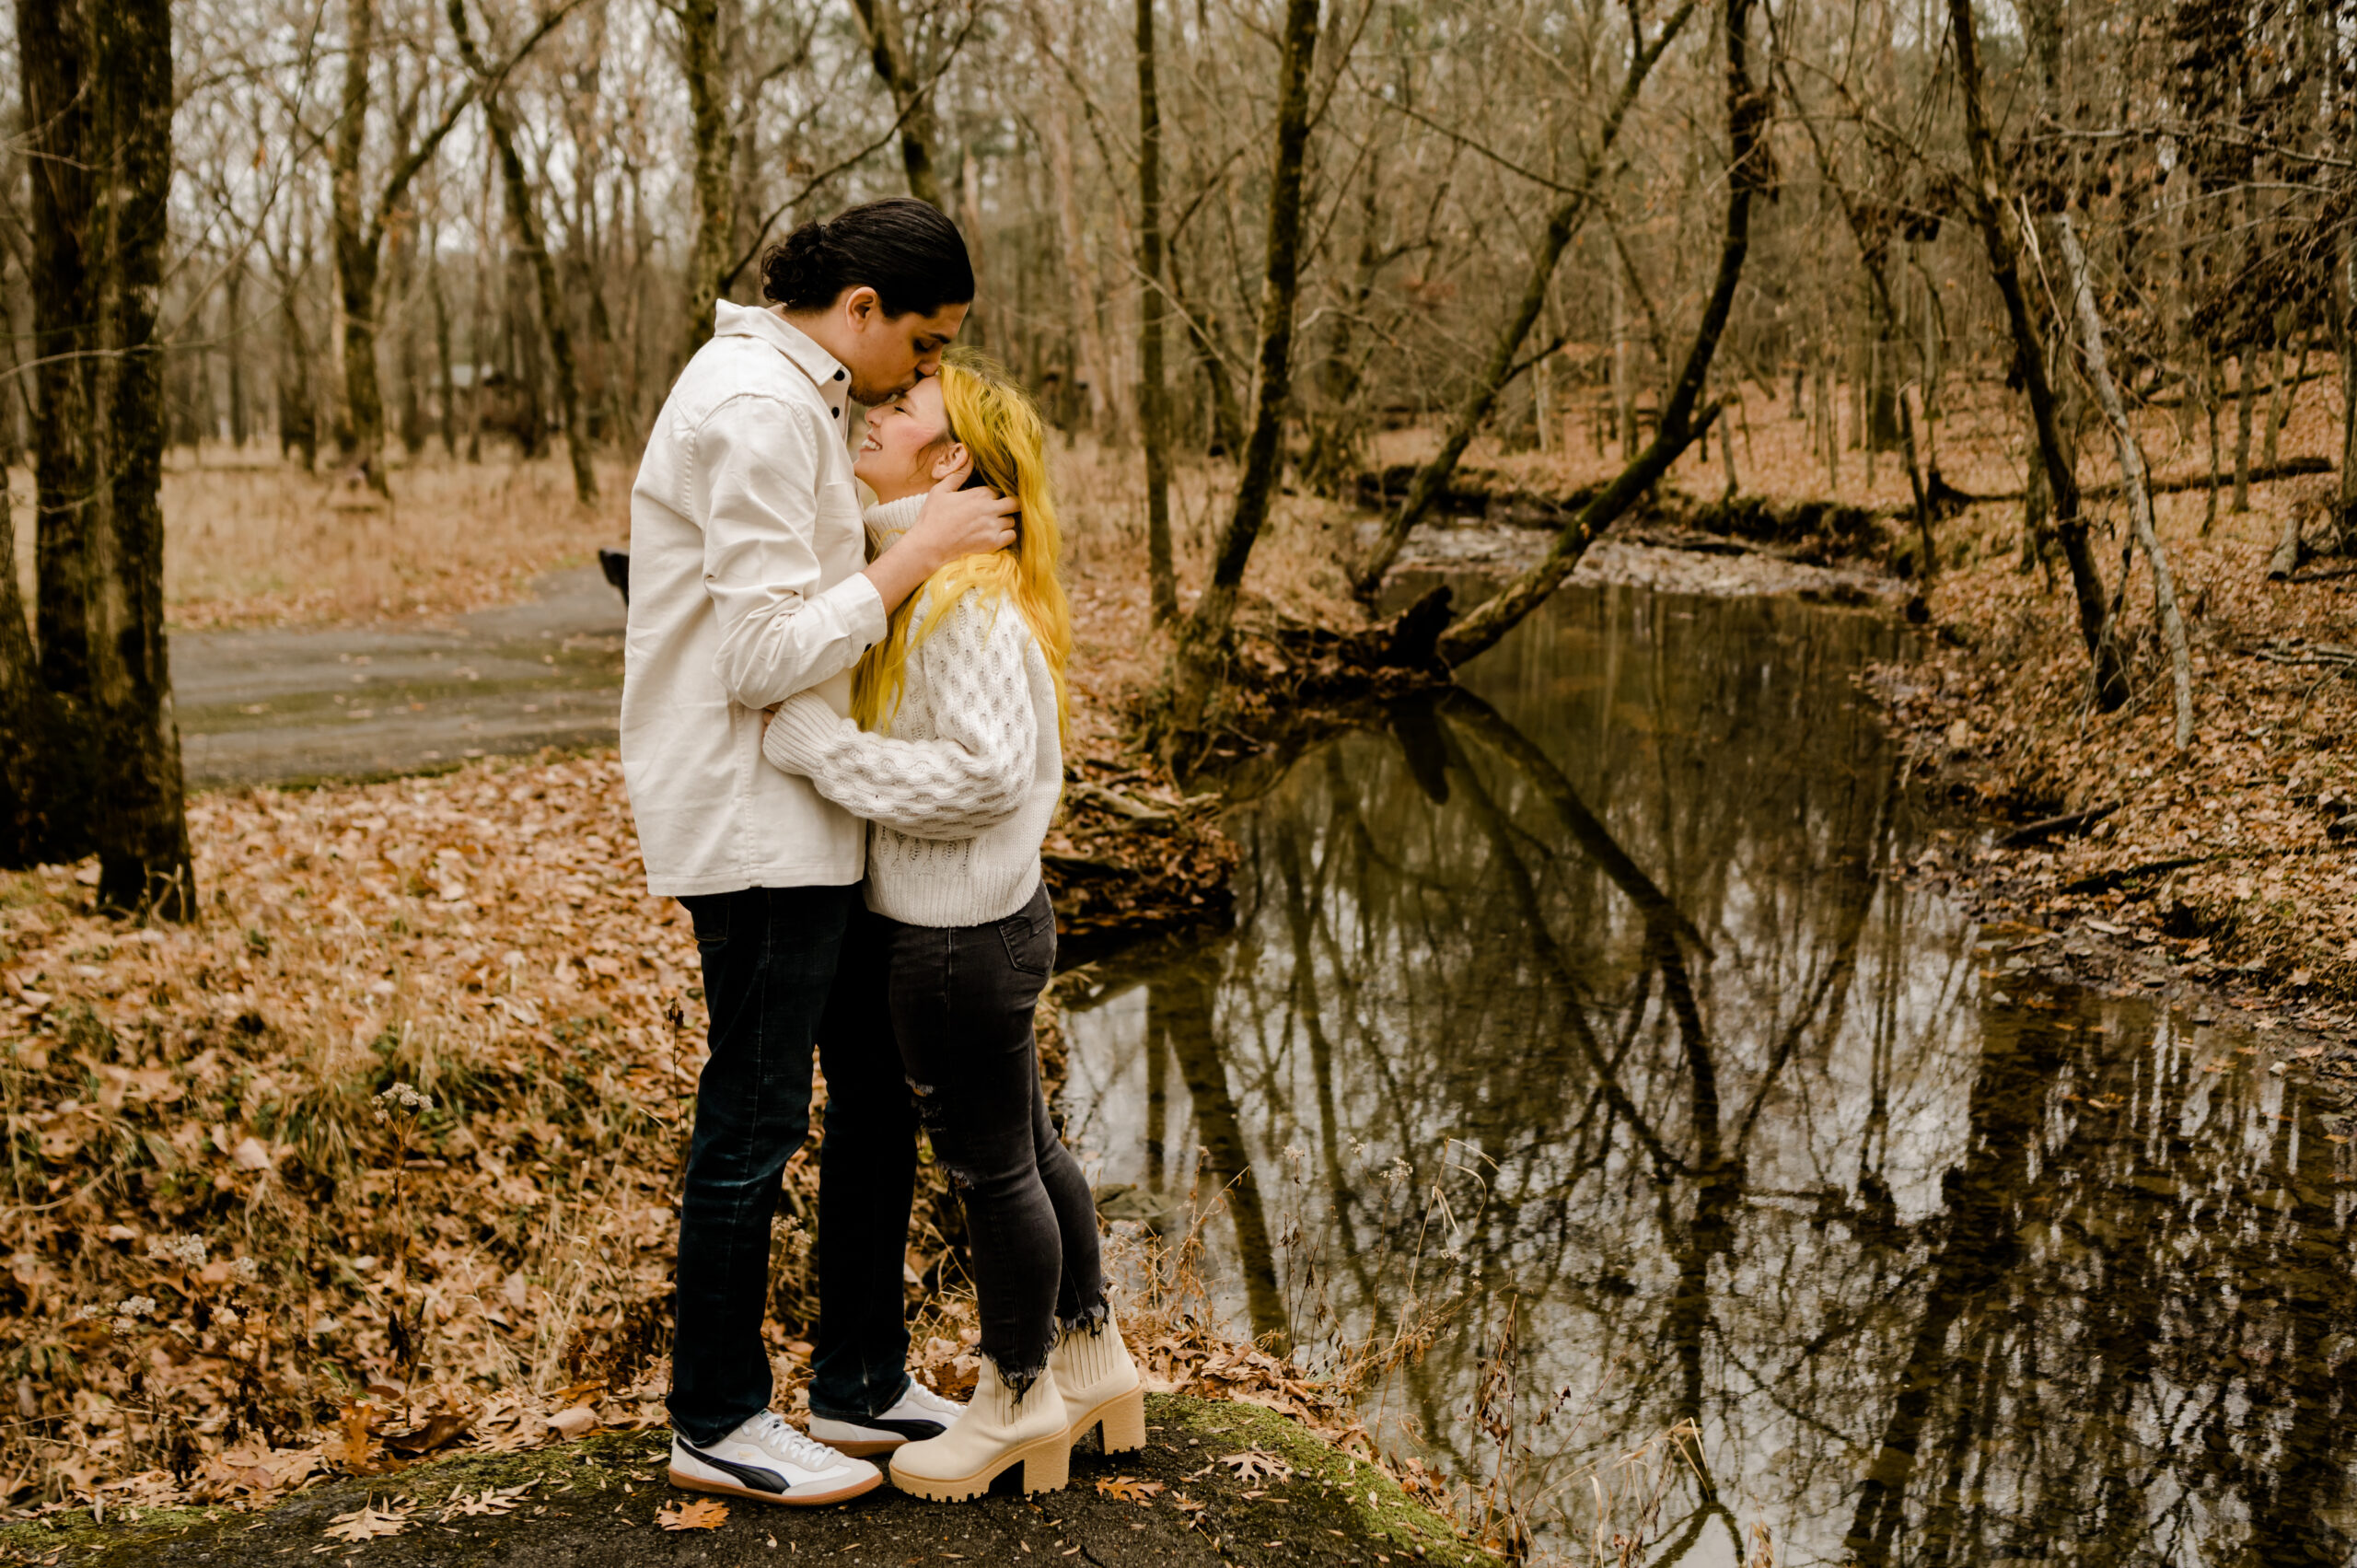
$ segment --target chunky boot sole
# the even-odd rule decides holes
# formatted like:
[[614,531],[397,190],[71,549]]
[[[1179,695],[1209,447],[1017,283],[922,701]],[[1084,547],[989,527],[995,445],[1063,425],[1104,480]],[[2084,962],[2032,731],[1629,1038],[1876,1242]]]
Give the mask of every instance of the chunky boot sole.
[[1143,1388],[1142,1385],[1102,1403],[1069,1428],[1069,1442],[1076,1444],[1093,1428],[1100,1428],[1103,1452],[1109,1455],[1143,1449],[1146,1443]]
[[996,1479],[1016,1465],[1023,1467],[1022,1490],[1026,1494],[1062,1490],[1069,1483],[1069,1435],[1059,1432],[1016,1448],[984,1468],[964,1478],[946,1479],[917,1476],[894,1468],[888,1472],[896,1488],[914,1497],[935,1502],[961,1502],[983,1495]]
[[736,1497],[778,1505],[822,1505],[854,1499],[882,1485],[883,1475],[879,1472],[828,1491],[786,1494],[761,1491],[729,1482],[710,1480],[672,1468],[668,1478],[674,1487],[694,1492]]

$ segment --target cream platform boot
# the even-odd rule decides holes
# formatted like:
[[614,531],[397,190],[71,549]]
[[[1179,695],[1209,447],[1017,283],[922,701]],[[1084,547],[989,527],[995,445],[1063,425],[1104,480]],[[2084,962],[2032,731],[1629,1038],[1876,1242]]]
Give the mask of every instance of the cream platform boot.
[[1020,1466],[1026,1493],[1059,1490],[1067,1484],[1070,1441],[1066,1411],[1052,1371],[1045,1368],[1021,1396],[1003,1379],[995,1365],[984,1357],[981,1376],[963,1413],[940,1436],[904,1445],[893,1452],[888,1464],[891,1480],[900,1491],[932,1501],[962,1501],[981,1495],[1010,1467]]
[[1073,1324],[1061,1334],[1050,1360],[1050,1369],[1062,1393],[1070,1421],[1070,1441],[1076,1443],[1092,1427],[1101,1427],[1103,1451],[1108,1454],[1141,1449],[1146,1445],[1142,1382],[1108,1303],[1100,1318]]

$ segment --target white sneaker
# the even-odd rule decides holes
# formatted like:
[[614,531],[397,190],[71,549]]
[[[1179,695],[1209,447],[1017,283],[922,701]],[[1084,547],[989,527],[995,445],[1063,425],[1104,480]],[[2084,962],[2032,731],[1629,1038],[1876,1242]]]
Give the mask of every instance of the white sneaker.
[[869,1456],[888,1453],[909,1442],[924,1441],[943,1434],[964,1412],[964,1405],[933,1393],[912,1378],[899,1400],[877,1416],[855,1419],[827,1417],[812,1411],[808,1423],[810,1435],[848,1455]]
[[773,1411],[765,1411],[745,1422],[717,1444],[706,1447],[691,1445],[675,1433],[669,1465],[669,1481],[684,1489],[785,1504],[822,1504],[853,1498],[876,1488],[884,1478],[877,1467],[864,1459],[852,1458],[810,1439],[790,1426]]

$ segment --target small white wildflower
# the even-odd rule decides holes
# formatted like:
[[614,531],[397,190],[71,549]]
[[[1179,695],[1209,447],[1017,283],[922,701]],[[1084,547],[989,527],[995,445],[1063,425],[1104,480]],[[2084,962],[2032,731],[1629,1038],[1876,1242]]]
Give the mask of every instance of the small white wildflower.
[[1407,1181],[1412,1174],[1411,1167],[1403,1156],[1395,1156],[1394,1160],[1381,1172],[1382,1179],[1390,1185],[1396,1187]]
[[379,1107],[418,1114],[432,1109],[434,1101],[430,1098],[405,1082],[393,1085],[375,1097]]
[[172,1263],[190,1270],[201,1269],[207,1260],[207,1245],[201,1236],[177,1234],[164,1237],[150,1237],[145,1256],[150,1260]]
[[123,1300],[116,1309],[121,1316],[134,1318],[143,1318],[153,1315],[157,1309],[157,1303],[153,1298],[144,1295],[135,1295]]
[[239,1258],[231,1264],[233,1278],[241,1284],[251,1284],[259,1276],[258,1263],[252,1258]]
[[100,1315],[104,1309],[95,1303],[85,1303],[76,1308],[69,1320],[75,1323],[85,1322]]

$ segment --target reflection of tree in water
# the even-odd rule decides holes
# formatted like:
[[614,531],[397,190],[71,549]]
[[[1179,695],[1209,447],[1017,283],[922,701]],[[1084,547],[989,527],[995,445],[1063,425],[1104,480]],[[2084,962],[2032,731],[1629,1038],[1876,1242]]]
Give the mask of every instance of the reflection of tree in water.
[[[1736,1505],[1794,1538],[1788,1560],[1969,1563],[2027,1554],[2096,1562],[2345,1561],[2357,1360],[2345,1337],[2356,1304],[2334,1185],[2346,1165],[2295,1100],[2275,1105],[2248,1071],[2218,1074],[2132,1011],[1973,1000],[1968,929],[1875,877],[1904,842],[1881,741],[1847,691],[1868,623],[1771,606],[1703,607],[1686,621],[1669,601],[1585,597],[1475,670],[1478,689],[1304,757],[1238,829],[1248,847],[1236,937],[1148,970],[1147,1078],[1178,1064],[1212,1178],[1259,1168],[1231,1231],[1255,1329],[1288,1322],[1270,1228],[1287,1202],[1282,1150],[1303,1145],[1318,1174],[1310,1260],[1350,1334],[1386,1329],[1434,1288],[1515,1289],[1537,1404],[1567,1388],[1566,1413],[1538,1432],[1539,1484],[1692,1418],[1705,1433],[1706,1468],[1669,1547],[1682,1553]],[[1382,1399],[1463,1471],[1479,1465],[1462,1420],[1473,1388],[1469,1330],[1400,1371]],[[1448,1191],[1464,1228],[1436,1242],[1422,1209],[1375,1177],[1396,1157]],[[1191,1164],[1149,1155],[1148,1185],[1183,1181]]]

